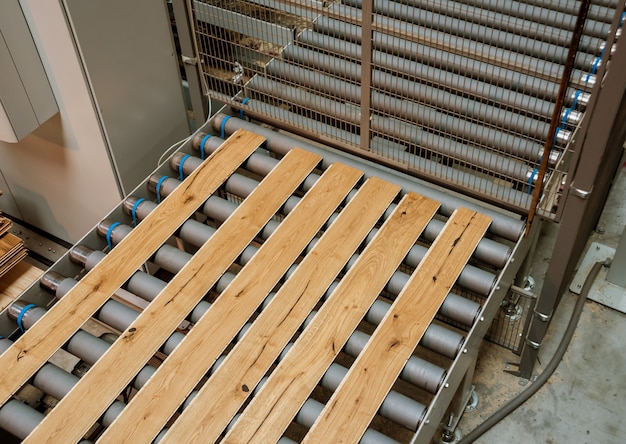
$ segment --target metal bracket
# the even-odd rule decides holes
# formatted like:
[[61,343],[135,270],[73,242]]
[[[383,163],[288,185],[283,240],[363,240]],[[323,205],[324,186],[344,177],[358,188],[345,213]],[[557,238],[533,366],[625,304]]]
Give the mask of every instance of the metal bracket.
[[549,321],[552,315],[552,313],[548,314],[541,313],[535,310],[534,313],[535,317],[544,322],[545,322]]
[[530,340],[527,337],[526,341],[526,345],[527,344],[531,347],[537,350],[541,347],[541,342],[538,342]]
[[190,57],[183,55],[182,56],[182,62],[185,64],[189,65],[193,65],[193,66],[197,65],[198,61],[197,57]]
[[575,196],[585,200],[588,199],[591,194],[593,190],[593,186],[588,190],[584,190],[574,187],[572,183],[572,186],[570,186],[570,193]]

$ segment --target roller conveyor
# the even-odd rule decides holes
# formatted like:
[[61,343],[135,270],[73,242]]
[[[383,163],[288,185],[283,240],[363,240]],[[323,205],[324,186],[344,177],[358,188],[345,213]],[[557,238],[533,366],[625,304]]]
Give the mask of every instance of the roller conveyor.
[[[524,214],[536,203],[531,196],[537,181],[547,139],[573,33],[577,10],[573,4],[542,2],[425,2],[421,0],[378,2],[368,6],[372,22],[365,27],[361,0],[330,1],[326,7],[310,6],[305,26],[296,20],[294,39],[267,56],[255,56],[242,44],[215,35],[214,44],[229,55],[222,57],[202,52],[212,66],[222,67],[236,59],[245,65],[249,76],[226,101],[248,116],[346,150],[407,170],[419,177]],[[580,127],[599,70],[616,48],[605,48],[615,32],[610,25],[619,13],[617,3],[593,3],[581,33],[568,86],[549,157],[549,165],[543,181],[555,196],[545,200],[546,215],[554,212],[560,197],[558,182],[563,180],[575,131]],[[253,2],[288,14],[296,1]],[[198,23],[208,23],[203,5],[213,3],[208,0],[194,2]],[[208,87],[220,100],[225,100],[211,72],[207,71]],[[361,106],[368,106],[369,121],[365,127]],[[199,31],[197,38],[203,43],[208,37]]]
[[[235,133],[219,149],[220,137],[203,137],[195,143],[195,153],[174,155],[170,169],[154,176],[145,184],[152,193],[130,197],[67,255],[73,266],[85,267],[85,274],[72,272],[61,262],[42,279],[42,291],[52,291],[57,302],[47,311],[44,304],[31,304],[27,294],[11,308],[9,316],[26,333],[12,335],[13,345],[4,340],[2,360],[22,352],[31,339],[46,330],[56,315],[74,326],[55,327],[31,353],[41,361],[25,360],[23,376],[1,383],[6,399],[0,411],[0,426],[33,443],[41,433],[67,441],[84,439],[114,442],[129,433],[143,443],[158,435],[165,442],[204,428],[188,427],[206,413],[202,399],[214,399],[214,392],[228,392],[233,370],[242,371],[261,330],[282,340],[265,344],[276,355],[263,356],[264,368],[250,367],[242,377],[237,403],[231,398],[221,405],[212,432],[237,441],[248,414],[269,392],[260,385],[270,386],[293,369],[311,331],[324,330],[345,317],[331,315],[356,293],[354,310],[360,314],[342,328],[324,363],[309,379],[310,389],[298,392],[303,404],[278,403],[292,413],[292,420],[274,428],[276,418],[267,417],[274,439],[299,441],[323,411],[330,394],[340,399],[339,381],[350,380],[351,368],[364,358],[386,326],[395,306],[408,298],[431,298],[411,290],[420,270],[441,259],[438,251],[460,214],[470,216],[461,226],[472,227],[473,216],[483,220],[447,285],[452,286],[464,267],[495,276],[482,300],[493,295],[502,267],[494,265],[511,256],[515,243],[496,236],[484,237],[492,218],[461,208],[452,215],[433,217],[440,204],[369,174],[366,180],[358,169],[325,160],[316,154],[291,149],[285,157],[255,151],[258,141],[247,150],[249,160],[239,157],[245,168],[223,175],[220,193],[196,195],[194,185],[218,165],[220,153],[231,150],[241,137],[257,137],[234,126],[226,131]],[[407,347],[407,355],[385,394],[368,408],[373,418],[384,418],[392,431],[367,423],[354,435],[362,442],[398,442],[415,433],[429,416],[430,402],[439,392],[450,389],[449,372],[466,354],[463,350],[472,338],[451,326],[429,321]],[[484,324],[484,306],[446,290],[432,309],[471,329]],[[14,402],[10,395],[27,382],[50,396],[63,399],[46,415]],[[173,365],[191,374],[178,378],[166,403],[144,423],[133,412],[162,390]],[[294,185],[283,193],[283,179],[270,188],[283,196],[264,212],[264,222],[237,217],[249,207],[254,220],[266,184],[287,170]],[[426,214],[416,212],[393,262],[379,261],[388,254],[390,230],[422,203],[432,207]],[[91,367],[81,379],[46,362],[46,357],[61,347]],[[205,272],[202,287],[189,294],[185,289],[195,284],[189,273],[205,253],[221,264],[222,273]],[[237,220],[237,233],[250,232],[226,259],[212,252]],[[91,315],[120,337],[111,344],[79,327]],[[142,259],[169,271],[171,277],[160,278],[139,269]],[[289,327],[272,327],[285,305],[295,304],[287,316]],[[310,233],[286,245],[280,240],[294,231]],[[104,272],[124,258],[125,275]],[[181,215],[185,192],[193,196],[195,202]],[[172,234],[190,248],[186,252],[168,240]],[[71,309],[86,291],[91,295],[80,304],[91,308]],[[138,254],[137,238],[150,245],[145,254]],[[369,264],[378,264],[376,275],[365,278]],[[121,395],[130,384],[132,394],[128,406]],[[224,324],[211,335],[208,331],[218,327],[208,320],[216,317]],[[72,418],[72,427],[59,427],[54,423]],[[75,408],[80,399],[91,399],[82,409]],[[323,192],[335,203],[320,204]],[[390,287],[392,276],[406,276]],[[311,158],[306,168],[297,167],[303,159]],[[21,424],[9,426],[16,417],[25,418]],[[515,224],[499,215],[499,224]],[[426,254],[408,252],[414,248],[424,248]],[[307,305],[293,295],[301,291]],[[382,192],[387,194],[386,199],[371,199]],[[190,215],[202,213],[207,223]],[[326,252],[327,259],[319,263],[318,255]],[[204,359],[193,359],[201,348]],[[249,223],[254,224],[254,230],[241,228]],[[180,281],[179,293],[170,293]],[[432,285],[445,278],[438,274]],[[270,211],[282,215],[270,219]],[[224,309],[234,316],[219,315]],[[303,219],[302,212],[315,211]],[[474,253],[480,243],[482,254]],[[490,264],[479,257],[490,257]],[[178,420],[168,421],[173,413]]]
[[[190,1],[200,50],[199,65],[208,79],[226,65],[227,76],[205,87],[233,108],[225,108],[100,223],[0,317],[0,368],[11,368],[0,384],[0,428],[26,442],[282,442],[428,443],[440,429],[454,430],[472,389],[471,380],[481,340],[495,318],[538,229],[524,220],[535,187],[577,11],[574,2],[537,0],[432,2],[423,0],[381,1],[239,0],[226,4],[212,0]],[[580,42],[548,164],[547,180],[565,183],[561,174],[604,68],[615,47],[608,48],[624,1],[594,0]],[[266,116],[271,125],[296,130],[302,139],[257,124]],[[316,145],[309,138],[355,152],[357,157]],[[505,205],[497,209],[473,200],[469,196]],[[460,193],[397,172],[398,168]]]

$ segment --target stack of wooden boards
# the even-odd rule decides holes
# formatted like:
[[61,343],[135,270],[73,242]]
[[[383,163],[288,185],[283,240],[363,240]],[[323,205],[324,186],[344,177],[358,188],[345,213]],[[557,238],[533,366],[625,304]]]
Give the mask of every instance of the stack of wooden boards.
[[[97,436],[100,443],[149,442],[165,432],[162,442],[277,442],[366,314],[439,207],[438,202],[414,193],[403,194],[398,185],[375,178],[364,179],[362,171],[337,163],[326,169],[293,209],[147,381],[132,397],[110,426]],[[91,431],[114,400],[122,400],[121,394],[237,258],[321,162],[319,155],[293,148],[262,181],[39,424],[24,442],[77,442]],[[453,214],[416,269],[304,439],[308,442],[358,442],[491,222],[481,213],[460,208]],[[0,368],[6,369],[0,381],[0,404],[6,403],[156,251],[229,178],[264,141],[261,136],[242,130],[235,133],[176,189],[0,357]],[[178,410],[194,387],[199,391],[182,413]],[[255,313],[273,289],[276,293],[262,311]],[[324,293],[337,278],[338,286],[324,301]],[[223,353],[227,358],[209,375],[209,370]],[[247,322],[248,330],[236,344],[230,346]],[[306,247],[324,227],[324,233],[307,252]],[[372,229],[378,232],[365,247],[363,242]],[[258,393],[251,395],[264,376],[269,376]],[[302,330],[303,321],[313,313],[312,321]],[[225,429],[240,411],[239,417],[230,430]],[[395,207],[388,217],[383,216],[391,205]],[[284,278],[294,263],[295,271]],[[346,204],[347,195],[356,191]]]
[[11,220],[0,215],[0,278],[6,273],[28,255],[28,251],[24,245],[22,239],[8,232],[12,226]]
[[28,251],[24,245],[24,241],[18,237],[8,232],[13,225],[12,221],[3,216],[0,216],[0,277],[1,277],[28,255]]
[[8,232],[12,226],[11,220],[0,215],[0,312],[12,302],[29,286],[40,277],[42,271],[21,260],[27,256],[28,252],[21,239]]

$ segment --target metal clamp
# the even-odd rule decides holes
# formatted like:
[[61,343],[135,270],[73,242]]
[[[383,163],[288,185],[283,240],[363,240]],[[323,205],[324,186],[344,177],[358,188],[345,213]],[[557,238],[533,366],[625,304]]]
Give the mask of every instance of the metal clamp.
[[534,313],[535,317],[544,322],[545,322],[549,321],[552,315],[552,313],[548,314],[541,313],[537,311],[534,311]]
[[191,65],[197,65],[198,61],[197,57],[190,57],[183,55],[182,56],[182,61],[184,64]]
[[591,194],[593,190],[593,186],[588,190],[583,190],[579,188],[573,187],[575,186],[570,186],[570,193],[577,197],[578,197],[582,199],[588,199]]
[[534,349],[538,350],[541,346],[541,342],[536,342],[531,340],[527,338],[525,343]]

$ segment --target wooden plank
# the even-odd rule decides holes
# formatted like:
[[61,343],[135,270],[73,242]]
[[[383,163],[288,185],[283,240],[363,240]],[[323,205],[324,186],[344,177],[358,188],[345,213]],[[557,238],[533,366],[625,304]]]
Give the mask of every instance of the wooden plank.
[[222,442],[227,443],[263,443],[276,442],[280,437],[367,311],[438,208],[439,203],[411,192],[403,198],[391,216],[383,225],[335,290],[307,327],[229,432]]
[[349,371],[306,436],[303,443],[331,442],[336,443],[358,443],[369,424],[409,358],[436,314],[441,304],[492,221],[489,217],[464,208],[456,210],[421,262]]
[[175,231],[247,158],[264,140],[261,136],[245,131],[237,131],[159,205],[159,209],[149,215],[118,245],[104,258],[97,268],[86,274],[84,278],[47,312],[45,316],[24,334],[7,350],[0,357],[0,369],[12,368],[0,380],[0,404],[6,402],[35,372],[95,312],[129,276],[141,266]]
[[15,300],[19,295],[43,274],[44,271],[26,262],[22,261],[5,274],[0,280],[0,311]]
[[[117,443],[121,441],[150,440],[156,436],[174,412],[232,340],[257,308],[361,177],[362,172],[340,164],[335,164],[328,169],[257,252],[163,364],[132,400],[124,411],[102,436],[100,442]],[[151,415],[145,415],[145,411],[150,411]]]
[[[314,248],[300,263],[294,273],[275,295],[270,304],[259,316],[222,364],[204,385],[192,402],[170,428],[161,443],[198,443],[215,442],[251,392],[278,357],[280,353],[364,239],[368,233],[400,190],[398,186],[373,177],[367,181],[321,238]],[[249,390],[242,390],[245,385]]]
[[24,442],[37,443],[45,441],[60,442],[78,441],[154,354],[172,332],[228,268],[299,185],[321,160],[320,156],[300,150],[292,150],[264,179],[248,197],[206,242],[86,374],[45,418]]

